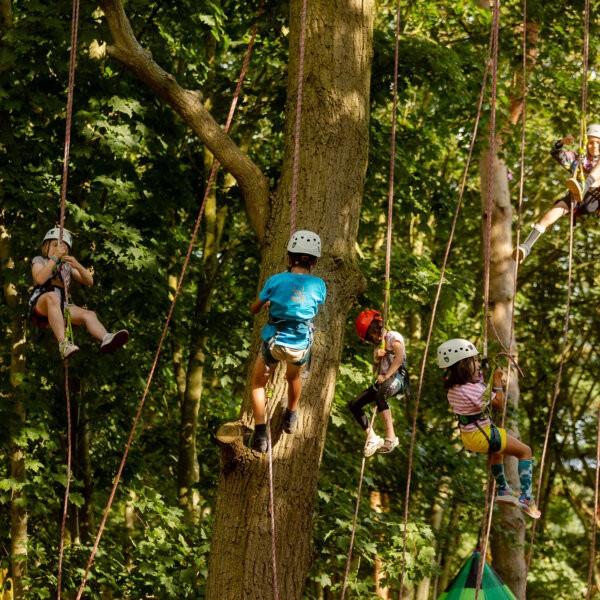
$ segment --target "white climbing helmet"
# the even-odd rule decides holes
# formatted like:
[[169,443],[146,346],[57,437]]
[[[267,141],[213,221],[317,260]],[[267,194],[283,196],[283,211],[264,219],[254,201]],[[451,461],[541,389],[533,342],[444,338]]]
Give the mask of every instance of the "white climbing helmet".
[[596,123],[591,123],[587,128],[587,136],[589,137],[593,137],[600,138],[600,124]]
[[447,368],[466,358],[478,355],[478,351],[474,345],[467,340],[459,338],[455,338],[442,343],[438,348],[438,366],[441,368]]
[[288,252],[300,254],[305,254],[319,258],[321,255],[321,242],[320,238],[316,233],[306,230],[299,230],[292,235],[288,243],[287,248]]
[[[60,240],[60,227],[54,227],[47,232],[43,239],[43,243],[50,240]],[[70,250],[72,247],[72,237],[71,233],[67,230],[63,228],[63,242],[66,243]]]

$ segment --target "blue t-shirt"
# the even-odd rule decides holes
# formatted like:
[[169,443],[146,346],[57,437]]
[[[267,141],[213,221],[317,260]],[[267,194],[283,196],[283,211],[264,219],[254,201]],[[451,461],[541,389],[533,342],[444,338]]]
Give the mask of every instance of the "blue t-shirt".
[[326,285],[320,278],[310,275],[286,272],[270,277],[258,296],[262,302],[271,301],[269,312],[271,317],[285,322],[277,325],[268,324],[264,327],[261,334],[264,341],[268,341],[279,331],[276,341],[276,345],[297,349],[304,349],[310,346],[310,327],[304,322],[312,320],[317,313],[319,305],[325,301],[326,295]]

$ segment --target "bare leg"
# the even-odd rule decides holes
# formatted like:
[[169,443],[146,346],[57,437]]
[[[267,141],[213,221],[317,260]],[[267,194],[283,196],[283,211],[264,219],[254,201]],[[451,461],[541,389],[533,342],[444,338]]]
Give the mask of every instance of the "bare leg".
[[288,385],[288,404],[287,409],[291,412],[296,410],[302,389],[302,383],[300,373],[303,366],[294,365],[288,362],[286,370],[286,378]]
[[395,437],[395,433],[394,428],[392,416],[391,409],[387,409],[380,412],[381,417],[385,426],[386,432],[386,437],[391,439]]
[[71,305],[69,308],[71,316],[71,323],[74,325],[80,325],[84,324],[91,335],[100,340],[106,335],[107,331],[101,323],[95,313],[95,312]]
[[40,297],[36,304],[36,308],[41,315],[48,317],[49,324],[58,341],[61,342],[65,336],[65,331],[63,314],[61,310],[60,297],[54,292],[47,292]]
[[251,400],[254,417],[256,424],[265,424],[265,386],[269,378],[270,373],[266,373],[266,367],[261,353],[259,353],[256,359],[253,372],[251,384]]
[[565,201],[561,201],[559,202],[543,216],[539,223],[540,226],[545,230],[559,219],[565,215],[569,212],[569,208]]
[[506,447],[502,453],[495,453],[491,455],[490,462],[492,464],[499,464],[503,462],[503,455],[515,456],[519,460],[532,460],[532,453],[530,447],[526,445],[519,440],[507,434]]

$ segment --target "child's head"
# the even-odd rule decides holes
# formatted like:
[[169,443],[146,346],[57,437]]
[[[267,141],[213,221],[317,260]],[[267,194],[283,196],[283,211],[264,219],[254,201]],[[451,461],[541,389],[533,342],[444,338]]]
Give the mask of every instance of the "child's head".
[[586,147],[588,154],[594,157],[600,156],[600,124],[594,123],[587,126],[587,143]]
[[[48,231],[44,237],[42,245],[42,252],[45,257],[49,256],[50,249],[58,246],[60,238],[60,227],[54,227]],[[63,242],[68,248],[70,252],[72,245],[72,238],[71,233],[67,230],[63,228]]]
[[355,322],[355,328],[358,336],[362,339],[370,343],[377,344],[383,339],[383,321],[381,313],[375,310],[369,309],[360,313]]
[[305,230],[301,230],[294,233],[289,240],[287,247],[289,263],[290,268],[297,266],[306,269],[310,271],[315,265],[318,259],[321,255],[321,241],[319,236],[313,232]]
[[479,379],[479,373],[480,367],[478,357],[478,352],[474,345],[467,340],[459,338],[446,341],[438,347],[438,366],[447,370],[447,376],[443,384],[448,390],[456,385],[462,385],[468,383],[476,383]]

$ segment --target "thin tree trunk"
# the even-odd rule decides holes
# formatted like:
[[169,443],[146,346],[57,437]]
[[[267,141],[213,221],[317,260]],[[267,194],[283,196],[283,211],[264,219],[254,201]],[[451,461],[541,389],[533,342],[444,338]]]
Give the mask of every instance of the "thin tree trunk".
[[[510,350],[516,359],[516,347],[514,336],[511,341],[511,309],[514,290],[514,262],[512,258],[512,209],[508,184],[508,174],[506,164],[498,156],[502,148],[502,138],[496,136],[496,154],[493,161],[492,213],[490,283],[490,291],[489,296],[491,321],[502,343]],[[523,514],[510,506],[500,506],[491,540],[494,567],[516,596],[522,598],[526,567],[524,551],[525,525]],[[487,196],[489,172],[489,152],[483,152],[480,163],[483,227],[483,237],[485,245],[485,222],[487,214]],[[516,458],[505,456],[504,463],[507,479],[512,487],[519,490],[519,481]],[[507,401],[516,408],[519,400],[519,388],[518,375],[515,369],[511,367],[509,387],[507,391]],[[520,439],[520,434],[517,425],[513,420],[505,423],[508,434]],[[490,348],[498,347],[491,325],[488,334]]]
[[[26,414],[21,391],[19,387],[25,371],[25,361],[24,350],[26,341],[20,301],[16,286],[12,283],[5,283],[4,288],[4,297],[11,311],[10,329],[12,334],[10,376],[12,391],[10,395],[14,409],[9,424],[9,446],[11,477],[17,485],[26,481],[25,460],[25,453],[17,441],[21,427],[25,424]],[[27,574],[28,534],[28,519],[25,494],[15,486],[12,491],[10,508],[11,522],[11,531],[12,576],[14,600],[25,598],[26,588],[22,580]],[[10,234],[4,223],[0,227],[0,260],[3,271],[14,269],[14,262],[10,254]]]
[[[300,599],[313,553],[311,540],[312,518],[319,470],[339,362],[347,310],[364,284],[353,256],[367,160],[369,88],[374,4],[371,0],[318,0],[308,4],[297,220],[296,229],[311,229],[322,235],[323,255],[315,274],[325,278],[329,297],[315,320],[316,330],[311,375],[305,382],[299,406],[298,428],[294,436],[282,434],[282,400],[286,385],[277,377],[272,421],[277,571],[280,597],[287,600]],[[237,444],[222,448],[222,467],[212,541],[207,588],[207,600],[273,598],[267,458]],[[259,288],[271,274],[284,270],[285,248],[290,232],[290,206],[301,3],[296,0],[290,3],[290,57],[283,171],[277,194],[272,197],[270,220],[266,228]],[[264,323],[264,316],[256,320],[251,355],[253,361],[258,350],[260,326]],[[248,392],[242,410],[242,422],[252,423]]]

